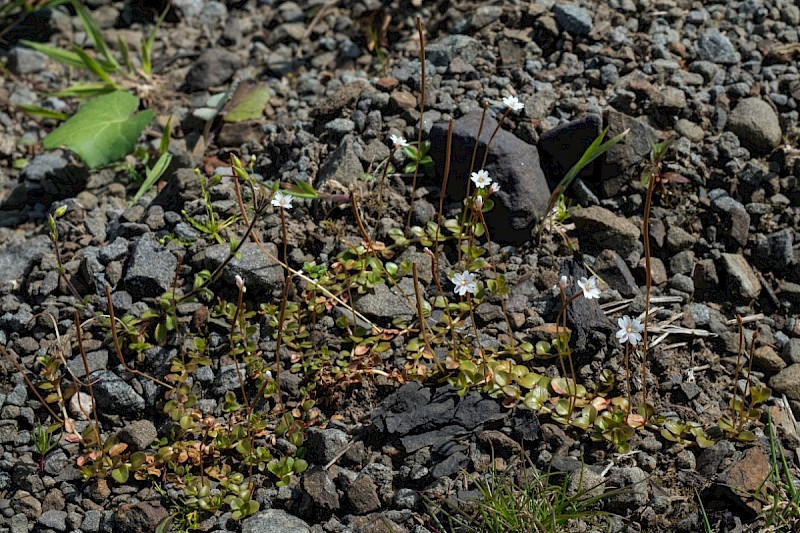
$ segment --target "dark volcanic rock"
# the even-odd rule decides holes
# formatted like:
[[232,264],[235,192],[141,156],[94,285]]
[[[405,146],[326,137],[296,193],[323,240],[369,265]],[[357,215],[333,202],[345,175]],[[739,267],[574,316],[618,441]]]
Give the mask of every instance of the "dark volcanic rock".
[[119,505],[113,515],[114,526],[113,531],[122,533],[143,533],[154,531],[159,522],[168,516],[168,511],[156,502],[152,503],[141,502],[141,503]]
[[598,253],[606,249],[610,249],[618,253],[628,264],[637,265],[643,246],[640,241],[640,230],[638,226],[629,220],[619,216],[604,208],[597,206],[593,206],[572,211],[572,217],[583,250],[592,253]]
[[[491,177],[501,188],[499,192],[493,195],[496,207],[485,215],[494,242],[506,244],[519,244],[529,241],[533,227],[546,209],[550,193],[549,187],[541,168],[537,148],[521,140],[509,132],[501,129],[493,140],[485,168]],[[469,177],[469,167],[481,120],[482,112],[476,110],[453,122],[452,151],[450,173],[446,195],[451,202],[461,202],[464,198]],[[439,174],[443,176],[448,123],[436,123],[431,130],[431,155],[437,164]],[[478,146],[476,161],[482,161],[488,141],[498,122],[487,115]]]
[[115,374],[106,370],[91,373],[90,377],[95,384],[94,389],[98,405],[109,412],[120,414],[134,415],[142,412],[145,407],[145,401],[130,385]]
[[[225,269],[222,278],[231,285],[235,286],[235,279],[238,274],[244,281],[246,286],[262,293],[270,294],[274,290],[282,288],[284,281],[283,268],[267,256],[256,243],[249,242],[242,244],[239,253],[239,257],[232,260]],[[195,257],[195,261],[203,263],[213,271],[229,256],[230,246],[221,244],[209,247]],[[278,256],[277,247],[272,243],[263,243],[266,250],[274,257]]]
[[[550,184],[554,186],[558,183],[583,155],[585,151],[600,134],[602,130],[602,117],[590,114],[553,128],[541,134],[538,144],[543,167],[546,171]],[[596,161],[583,169],[578,176],[591,179],[600,163]]]

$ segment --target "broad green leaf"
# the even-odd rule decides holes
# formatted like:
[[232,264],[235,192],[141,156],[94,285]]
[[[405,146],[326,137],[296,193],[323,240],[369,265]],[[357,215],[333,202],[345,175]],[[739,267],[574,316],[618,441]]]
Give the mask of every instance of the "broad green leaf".
[[270,96],[267,84],[256,84],[258,85],[249,86],[244,89],[245,93],[240,96],[235,93],[229,105],[229,109],[224,118],[225,122],[233,123],[251,120],[255,120],[261,117],[265,106]]
[[136,97],[126,91],[117,91],[98,97],[86,102],[75,115],[46,137],[43,142],[44,149],[53,149],[63,145],[76,153],[89,167],[94,168],[116,161],[132,152],[140,135],[145,128],[155,117],[152,111],[146,110],[130,115],[137,110],[139,102]]

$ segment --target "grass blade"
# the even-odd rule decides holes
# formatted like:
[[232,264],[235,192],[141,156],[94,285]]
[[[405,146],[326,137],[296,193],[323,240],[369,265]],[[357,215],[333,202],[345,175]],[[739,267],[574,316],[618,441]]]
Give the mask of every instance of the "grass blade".
[[133,75],[135,71],[134,67],[131,61],[129,50],[127,44],[118,36],[118,45],[122,58],[123,63],[129,75]]
[[19,41],[27,46],[36,50],[61,63],[78,68],[85,68],[85,65],[79,56],[76,54],[60,48],[47,45],[26,40]]
[[141,198],[145,194],[149,191],[162,176],[167,169],[172,159],[172,155],[168,153],[163,153],[152,169],[146,169],[147,178],[141,185],[135,196],[130,203],[131,206],[137,203]]
[[48,118],[61,121],[66,120],[70,117],[68,114],[63,113],[47,108],[39,106],[24,104],[18,104],[16,107],[26,113],[44,118]]
[[103,37],[100,29],[84,6],[77,0],[70,0],[77,13],[87,33],[93,41],[95,47],[112,67],[111,72],[116,70],[120,67],[116,60],[110,52]]
[[51,93],[52,96],[63,97],[90,98],[115,91],[117,88],[104,82],[90,82],[86,83],[78,83],[60,91]]
[[81,58],[86,68],[108,84],[115,85],[114,82],[100,64],[92,57],[79,47],[73,44],[73,52]]
[[162,136],[160,143],[159,150],[160,155],[162,156],[168,152],[171,136],[171,123],[172,115],[170,115],[166,124],[163,131]]
[[142,40],[142,68],[148,79],[152,73],[152,49],[156,34],[164,20],[170,8],[169,5],[160,16],[147,38]]

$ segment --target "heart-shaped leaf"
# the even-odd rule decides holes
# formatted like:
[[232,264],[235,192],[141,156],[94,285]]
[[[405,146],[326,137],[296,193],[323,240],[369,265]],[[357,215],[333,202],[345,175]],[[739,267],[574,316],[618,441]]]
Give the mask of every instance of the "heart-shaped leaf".
[[76,114],[42,140],[45,149],[52,149],[65,146],[76,153],[89,167],[94,168],[119,160],[133,151],[141,133],[154,118],[154,113],[148,109],[134,114],[138,108],[140,100],[127,91],[116,91],[97,97],[85,103]]

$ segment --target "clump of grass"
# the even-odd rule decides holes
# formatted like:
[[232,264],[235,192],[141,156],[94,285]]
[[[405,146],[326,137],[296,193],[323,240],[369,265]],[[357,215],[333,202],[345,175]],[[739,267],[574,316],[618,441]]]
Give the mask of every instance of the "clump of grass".
[[[541,473],[526,459],[517,475],[499,472],[495,468],[483,478],[471,478],[479,494],[478,499],[454,503],[439,503],[429,502],[429,512],[437,528],[448,533],[564,533],[576,530],[579,524],[596,526],[611,531],[611,514],[598,509],[599,503],[624,489],[603,491],[596,487],[581,488],[576,491],[570,486],[570,478],[565,476],[562,482],[554,482],[557,473]],[[578,486],[583,487],[581,470]]]

